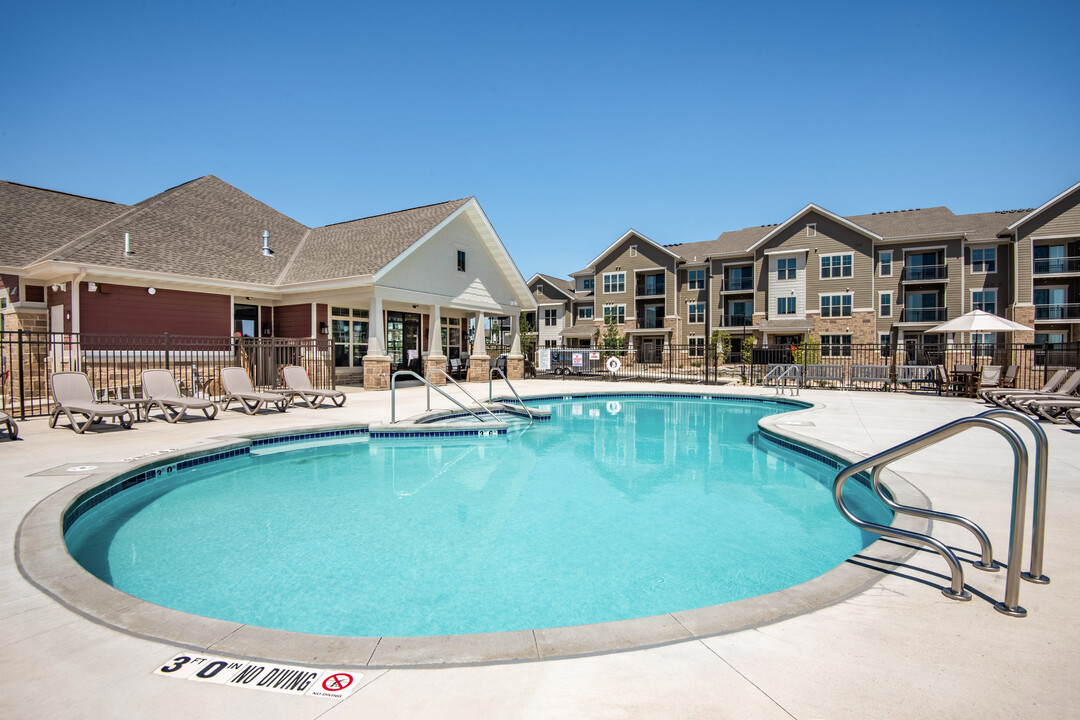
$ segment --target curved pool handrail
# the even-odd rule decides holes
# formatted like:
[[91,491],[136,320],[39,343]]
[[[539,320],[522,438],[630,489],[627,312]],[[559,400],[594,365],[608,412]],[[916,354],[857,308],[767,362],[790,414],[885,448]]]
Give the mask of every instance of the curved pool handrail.
[[528,415],[531,425],[534,420],[534,416],[530,409],[526,406],[522,399],[505,374],[499,367],[493,367],[489,372],[489,402],[493,402],[493,376],[498,371],[518,402]]
[[995,408],[981,413],[978,417],[1006,418],[1019,421],[1031,430],[1035,438],[1035,458],[1034,491],[1031,548],[1029,570],[1021,575],[1023,579],[1036,584],[1048,584],[1050,580],[1043,572],[1043,557],[1045,542],[1045,526],[1048,485],[1048,437],[1036,419],[1020,412],[1001,408]]
[[[398,370],[391,377],[391,424],[396,424],[396,379],[402,375],[411,375],[425,384],[428,388],[428,408],[430,411],[430,389],[434,387],[431,383],[413,371],[407,370]],[[478,415],[467,407],[435,386],[435,388],[438,392],[459,407],[474,416],[480,423],[485,421]]]
[[[444,370],[440,368],[432,368],[428,370],[428,378],[427,382],[429,387],[427,409],[431,410],[430,399],[430,388],[434,388],[438,390],[437,386],[430,383],[430,377],[432,372],[440,373],[442,375],[474,402],[478,407],[486,412],[496,422],[500,422],[498,418],[482,403],[478,400],[462,386],[458,383]],[[450,397],[445,393],[441,393],[445,396]]]
[[[963,588],[963,573],[955,554],[940,542],[928,535],[893,528],[859,519],[847,506],[842,496],[843,484],[858,473],[873,469],[872,475],[880,472],[879,468],[974,427],[989,429],[1004,437],[1013,450],[1014,460],[1012,511],[1005,599],[994,606],[998,611],[1011,616],[1024,617],[1027,611],[1018,605],[1021,556],[1023,548],[1023,516],[1026,497],[1028,456],[1026,447],[1014,430],[998,420],[976,416],[953,421],[882,452],[852,464],[840,471],[834,481],[834,500],[841,514],[850,522],[858,527],[888,536],[905,538],[931,546],[945,559],[951,570],[951,588],[942,592],[948,597],[965,600],[971,597]],[[875,492],[882,492],[880,486],[875,483]]]

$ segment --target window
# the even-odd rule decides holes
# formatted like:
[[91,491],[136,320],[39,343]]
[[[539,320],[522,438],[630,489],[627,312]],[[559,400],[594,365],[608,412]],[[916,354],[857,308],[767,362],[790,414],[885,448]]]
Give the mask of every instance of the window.
[[593,318],[593,314],[594,308],[591,306],[582,306],[577,308],[577,317],[580,319],[589,319]]
[[546,339],[544,342],[544,347],[551,348],[553,348],[557,346],[556,340],[552,339]]
[[972,296],[972,310],[981,310],[992,314],[996,314],[996,290],[983,290],[981,291],[973,291]]
[[688,323],[705,323],[705,302],[694,302],[688,304]]
[[892,273],[893,251],[891,250],[879,251],[879,259],[878,268],[880,277],[891,277]]
[[540,295],[544,295],[544,285],[542,284],[538,284],[536,289],[536,293]]
[[842,295],[825,295],[821,296],[821,317],[850,317],[852,313],[852,296],[848,294]]
[[466,272],[466,254],[464,250],[457,250],[457,268],[458,272]]
[[821,355],[824,357],[850,357],[852,354],[851,335],[821,335]]
[[724,289],[728,291],[744,291],[753,289],[753,266],[744,266],[740,267],[731,268],[726,271],[727,277],[725,284]]
[[892,318],[892,292],[879,292],[879,317],[884,318]]
[[972,336],[972,342],[976,344],[995,345],[997,344],[997,333],[974,333]]
[[582,283],[583,291],[588,291],[594,289],[594,278],[585,278]]
[[705,353],[705,337],[693,337],[693,336],[688,339],[688,355],[692,357],[703,357]]
[[971,273],[992,273],[996,272],[996,248],[973,248],[971,251]]
[[630,245],[629,250],[629,256],[632,257],[636,257],[638,254],[636,245]]
[[331,307],[330,314],[331,337],[333,344],[335,367],[362,367],[362,358],[366,355],[368,346],[369,316],[368,310],[342,307]]
[[782,258],[777,260],[778,280],[790,279],[791,280],[796,279],[796,269],[797,265],[796,258]]
[[853,254],[821,255],[821,278],[826,279],[833,278],[852,277],[852,268]]
[[816,232],[816,223],[806,223],[806,237],[815,237],[817,233]]
[[704,289],[705,285],[705,269],[698,269],[696,270],[688,270],[687,274],[688,286],[688,290],[700,289]]
[[551,308],[553,309],[544,309],[544,325],[549,327],[557,325],[557,309]]
[[616,273],[607,273],[603,275],[603,293],[620,293],[625,292],[625,272],[620,272]]
[[606,324],[610,318],[614,318],[617,324],[621,324],[625,323],[625,305],[604,305],[604,320]]
[[796,312],[796,297],[782,297],[778,298],[777,309],[777,315],[792,314]]

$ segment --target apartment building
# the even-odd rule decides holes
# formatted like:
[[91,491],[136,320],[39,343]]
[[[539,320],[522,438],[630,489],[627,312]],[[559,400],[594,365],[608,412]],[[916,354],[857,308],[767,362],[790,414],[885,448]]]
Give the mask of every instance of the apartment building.
[[[614,317],[629,346],[646,356],[657,355],[667,344],[703,345],[714,329],[729,333],[736,350],[746,336],[766,344],[798,344],[808,337],[821,340],[824,352],[843,352],[844,345],[895,342],[909,349],[948,341],[932,328],[977,308],[1032,326],[1035,331],[1012,333],[1013,342],[1056,343],[1080,341],[1080,182],[1036,208],[957,215],[946,207],[890,211],[843,217],[811,202],[781,223],[725,232],[710,241],[662,245],[632,229],[565,281],[549,275],[535,275],[528,286],[553,322],[537,337],[541,346],[587,346],[595,342],[606,319]],[[994,334],[951,339],[991,343],[1005,339]]]

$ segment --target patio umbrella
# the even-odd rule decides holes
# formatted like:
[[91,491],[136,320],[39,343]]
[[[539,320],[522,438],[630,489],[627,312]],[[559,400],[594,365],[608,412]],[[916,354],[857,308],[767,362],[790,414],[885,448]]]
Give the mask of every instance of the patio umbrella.
[[1033,328],[998,316],[981,310],[974,310],[959,317],[932,328],[925,332],[966,332],[981,333],[1027,331],[1033,330]]

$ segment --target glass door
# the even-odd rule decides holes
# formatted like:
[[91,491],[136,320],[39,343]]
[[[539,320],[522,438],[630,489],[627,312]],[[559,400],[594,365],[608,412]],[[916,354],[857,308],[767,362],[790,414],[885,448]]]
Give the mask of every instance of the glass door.
[[335,367],[362,367],[364,357],[367,353],[369,328],[368,311],[352,308],[331,307],[331,335],[334,347],[334,359]]
[[387,351],[393,364],[393,369],[409,369],[420,373],[420,365],[419,358],[421,318],[419,314],[399,312],[387,312]]

